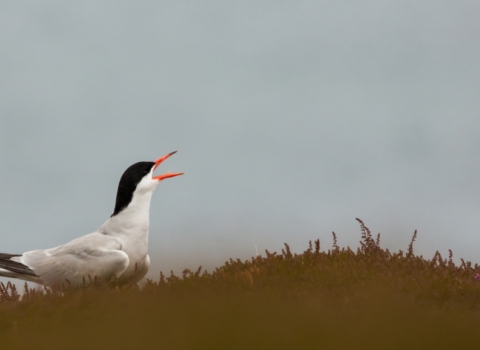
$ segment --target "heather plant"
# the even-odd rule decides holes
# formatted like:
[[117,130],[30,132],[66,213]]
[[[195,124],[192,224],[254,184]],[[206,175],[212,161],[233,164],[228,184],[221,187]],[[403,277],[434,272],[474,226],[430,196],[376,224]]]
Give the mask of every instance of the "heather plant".
[[0,338],[5,345],[21,348],[44,342],[57,347],[67,344],[69,348],[92,346],[186,349],[308,348],[383,349],[446,348],[478,349],[480,338],[477,326],[480,320],[480,267],[464,260],[458,266],[453,262],[452,251],[445,259],[437,251],[431,260],[414,254],[415,231],[406,251],[391,252],[380,246],[380,233],[375,237],[361,220],[357,219],[360,225],[361,239],[358,249],[340,248],[333,232],[333,247],[322,251],[319,240],[311,241],[303,253],[293,253],[287,243],[280,253],[265,251],[265,256],[257,256],[245,261],[231,259],[212,271],[185,269],[180,276],[160,273],[159,281],[148,280],[143,288],[110,284],[89,277],[81,287],[74,288],[65,283],[61,291],[33,290],[25,286],[22,297],[13,284],[0,285]]

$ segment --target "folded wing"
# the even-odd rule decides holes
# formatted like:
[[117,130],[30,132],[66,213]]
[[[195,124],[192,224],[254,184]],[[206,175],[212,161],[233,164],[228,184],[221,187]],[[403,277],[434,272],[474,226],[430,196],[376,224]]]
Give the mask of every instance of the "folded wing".
[[62,246],[45,250],[37,250],[26,252],[22,256],[10,258],[15,261],[25,266],[33,272],[46,285],[52,287],[60,286],[63,283],[69,283],[73,285],[81,285],[85,279],[98,277],[106,281],[111,281],[119,277],[126,269],[129,263],[129,259],[127,254],[121,250],[123,246],[116,239],[96,232],[90,234],[74,240]]

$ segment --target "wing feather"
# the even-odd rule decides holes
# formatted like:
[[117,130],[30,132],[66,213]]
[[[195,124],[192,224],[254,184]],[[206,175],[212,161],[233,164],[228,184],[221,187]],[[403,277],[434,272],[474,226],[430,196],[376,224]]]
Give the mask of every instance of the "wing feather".
[[60,285],[67,281],[73,285],[82,285],[84,278],[98,277],[104,280],[109,281],[119,277],[127,268],[129,263],[129,259],[127,254],[121,250],[123,245],[115,238],[95,232],[93,233],[76,239],[62,246],[45,250],[37,250],[24,253],[19,259],[21,263],[32,269],[35,274],[41,278],[45,285],[53,287]]

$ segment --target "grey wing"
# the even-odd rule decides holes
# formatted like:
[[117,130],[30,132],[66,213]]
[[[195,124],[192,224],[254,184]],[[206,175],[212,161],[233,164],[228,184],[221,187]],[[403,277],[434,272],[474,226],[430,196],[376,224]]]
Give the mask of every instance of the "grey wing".
[[122,246],[116,239],[96,232],[76,239],[62,246],[45,250],[38,250],[26,252],[19,258],[20,262],[31,268],[41,279],[45,285],[53,287],[68,282],[73,285],[81,285],[85,279],[97,277],[107,281],[117,278],[125,271],[129,264],[129,259],[127,254],[121,250]]

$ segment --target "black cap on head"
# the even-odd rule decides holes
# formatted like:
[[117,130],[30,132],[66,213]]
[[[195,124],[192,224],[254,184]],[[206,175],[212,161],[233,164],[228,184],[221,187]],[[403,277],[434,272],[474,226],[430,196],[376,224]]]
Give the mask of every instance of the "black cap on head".
[[142,179],[144,177],[149,174],[152,168],[156,164],[153,162],[139,162],[130,166],[123,174],[120,180],[118,187],[116,200],[115,207],[112,217],[116,215],[128,206],[132,199],[135,191],[138,184]]

